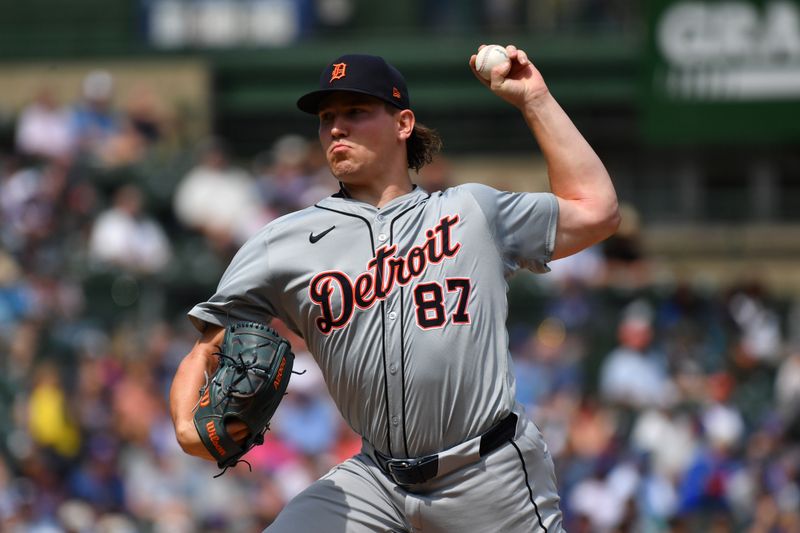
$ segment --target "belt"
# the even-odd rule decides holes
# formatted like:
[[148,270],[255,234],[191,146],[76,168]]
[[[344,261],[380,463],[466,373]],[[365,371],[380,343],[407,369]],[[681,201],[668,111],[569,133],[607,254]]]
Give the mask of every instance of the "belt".
[[372,449],[378,467],[398,485],[413,485],[423,483],[439,475],[443,475],[465,465],[470,464],[487,455],[514,438],[518,418],[515,413],[511,413],[480,436],[465,442],[438,454],[429,455],[417,458],[408,458],[400,459],[388,457],[377,450]]

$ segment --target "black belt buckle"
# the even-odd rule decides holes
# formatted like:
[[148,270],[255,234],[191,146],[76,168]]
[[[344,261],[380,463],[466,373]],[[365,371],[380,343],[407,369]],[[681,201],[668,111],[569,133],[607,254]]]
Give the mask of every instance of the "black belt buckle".
[[[438,475],[439,456],[435,454],[418,458],[394,459],[384,455],[380,451],[374,450],[374,457],[379,467],[398,485],[413,485],[423,483],[432,479]],[[518,417],[512,412],[505,418],[493,426],[481,436],[479,447],[479,457],[484,457],[504,444],[514,439]]]
[[438,455],[433,455],[415,459],[391,459],[386,462],[386,472],[398,485],[411,485],[423,483],[431,479],[437,475],[438,471]]

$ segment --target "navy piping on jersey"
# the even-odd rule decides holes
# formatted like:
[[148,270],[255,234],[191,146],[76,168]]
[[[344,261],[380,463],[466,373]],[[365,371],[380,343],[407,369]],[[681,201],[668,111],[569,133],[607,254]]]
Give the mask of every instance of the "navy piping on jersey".
[[[405,362],[405,349],[404,332],[405,328],[404,317],[405,316],[404,305],[405,298],[404,291],[405,287],[400,286],[400,333],[401,363],[402,406],[403,428],[403,432],[405,451],[405,457],[409,457],[408,446],[406,409]],[[424,199],[403,211],[393,218],[390,224],[390,232],[389,245],[393,244],[393,235],[394,223],[407,213],[419,206],[424,204],[430,197],[430,193]]]
[[[391,424],[389,408],[388,380],[386,368],[385,324],[385,319],[383,313],[383,302],[381,302],[382,332],[382,352],[384,391],[385,401],[386,417],[387,443],[389,454],[392,457],[391,428]],[[345,212],[315,204],[314,207],[343,215],[348,216],[362,220],[365,224],[369,232],[371,247],[370,253],[375,257],[374,238],[371,226],[368,220],[364,217],[351,213]],[[376,279],[376,283],[382,283],[382,280]]]
[[538,520],[539,525],[545,533],[547,533],[547,529],[544,525],[537,505],[534,499],[532,489],[530,485],[526,465],[521,451],[515,442],[512,439],[510,442],[515,449],[518,455],[521,462],[525,478],[525,483],[529,493],[529,498],[534,508],[536,516]]
[[408,447],[407,425],[406,408],[405,366],[405,359],[404,336],[403,334],[405,326],[404,315],[405,315],[404,304],[404,287],[400,286],[400,325],[401,337],[400,341],[401,357],[401,369],[402,399],[403,434],[404,439],[405,455],[407,457],[409,456]]
[[[389,391],[387,365],[386,334],[385,301],[380,301],[381,313],[381,342],[383,366],[384,371],[383,373],[385,393],[387,430],[387,441],[390,457],[392,454],[391,427],[391,421],[389,405]],[[379,274],[376,278],[376,283],[382,284]]]

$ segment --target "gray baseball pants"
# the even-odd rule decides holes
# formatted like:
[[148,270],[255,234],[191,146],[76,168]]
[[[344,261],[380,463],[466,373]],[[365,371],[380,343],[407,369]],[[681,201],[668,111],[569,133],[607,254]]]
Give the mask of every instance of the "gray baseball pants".
[[517,424],[515,439],[474,462],[421,484],[408,487],[398,485],[381,470],[371,456],[372,448],[366,443],[360,454],[338,465],[288,503],[272,525],[266,529],[266,533],[350,533],[375,532],[474,533],[562,532],[562,520],[552,459],[538,428],[522,413]]

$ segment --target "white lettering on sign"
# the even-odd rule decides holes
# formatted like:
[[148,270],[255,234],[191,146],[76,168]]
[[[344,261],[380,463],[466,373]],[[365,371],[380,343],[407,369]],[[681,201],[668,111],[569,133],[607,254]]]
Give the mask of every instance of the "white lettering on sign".
[[668,92],[675,97],[715,100],[749,100],[790,99],[800,97],[800,6],[795,2],[780,0],[767,2],[761,10],[753,3],[740,0],[727,2],[704,2],[692,1],[680,2],[668,7],[657,23],[655,37],[658,49],[667,62],[668,72],[664,80]]

